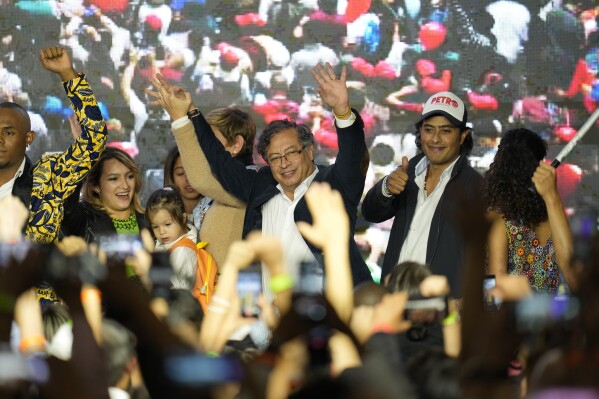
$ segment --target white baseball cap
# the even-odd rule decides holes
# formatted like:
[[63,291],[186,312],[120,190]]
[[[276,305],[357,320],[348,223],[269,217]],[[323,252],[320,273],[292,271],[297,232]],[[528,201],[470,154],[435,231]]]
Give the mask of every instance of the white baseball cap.
[[434,116],[444,116],[449,119],[452,124],[457,127],[464,128],[466,127],[467,119],[467,110],[462,100],[454,94],[450,92],[440,92],[431,96],[427,101],[423,109],[421,118],[418,124],[420,124],[427,119]]

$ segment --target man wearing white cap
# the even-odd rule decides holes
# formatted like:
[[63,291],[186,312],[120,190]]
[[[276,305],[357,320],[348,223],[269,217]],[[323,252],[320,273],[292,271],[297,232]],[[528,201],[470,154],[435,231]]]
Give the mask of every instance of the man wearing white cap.
[[463,242],[455,219],[457,207],[478,198],[482,177],[469,165],[467,157],[473,146],[472,134],[467,125],[467,111],[462,100],[451,92],[439,92],[430,97],[424,107],[421,118],[416,124],[416,145],[422,152],[409,160],[404,156],[401,165],[369,190],[362,205],[363,216],[369,221],[379,223],[395,216],[383,264],[382,273],[383,279],[399,262],[412,261],[430,265],[433,273],[447,276],[454,297],[460,297],[459,286],[463,249]]

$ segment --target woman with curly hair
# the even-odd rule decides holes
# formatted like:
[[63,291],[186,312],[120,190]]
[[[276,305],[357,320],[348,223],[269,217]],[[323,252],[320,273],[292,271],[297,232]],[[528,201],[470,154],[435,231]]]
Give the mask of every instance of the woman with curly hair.
[[554,168],[544,162],[548,146],[538,134],[523,128],[509,130],[501,140],[493,162],[484,177],[483,186],[484,201],[492,220],[488,241],[488,268],[490,273],[497,275],[506,273],[526,276],[534,290],[551,294],[557,291],[560,271],[570,287],[575,289],[576,283],[574,273],[570,265],[573,249],[572,233],[557,189],[556,172]]

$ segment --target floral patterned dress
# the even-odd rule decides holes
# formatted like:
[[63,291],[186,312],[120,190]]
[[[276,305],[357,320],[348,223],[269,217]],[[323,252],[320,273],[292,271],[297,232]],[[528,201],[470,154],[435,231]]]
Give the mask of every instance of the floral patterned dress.
[[546,244],[542,247],[533,229],[515,222],[506,220],[505,223],[508,242],[508,273],[514,275],[522,275],[527,277],[532,288],[538,292],[543,293],[554,293],[558,290],[559,276],[559,270],[552,238],[548,239]]

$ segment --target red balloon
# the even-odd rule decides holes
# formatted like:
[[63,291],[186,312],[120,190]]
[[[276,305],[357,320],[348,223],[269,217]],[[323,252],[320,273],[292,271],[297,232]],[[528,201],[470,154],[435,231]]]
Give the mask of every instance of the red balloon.
[[566,142],[569,142],[574,136],[577,132],[577,130],[570,126],[566,126],[562,125],[561,126],[557,126],[556,129],[555,134],[562,140]]
[[430,22],[421,26],[419,34],[419,38],[425,50],[434,50],[442,45],[446,37],[446,29],[444,25],[440,23],[436,22]]
[[380,60],[374,68],[373,75],[387,80],[392,80],[396,78],[396,72],[394,67],[385,60]]
[[371,0],[349,0],[347,6],[345,13],[345,23],[349,23],[354,21],[360,17],[361,15],[367,13],[371,5]]
[[436,72],[436,66],[434,62],[430,60],[426,59],[419,59],[416,63],[416,69],[418,73],[421,77],[429,76],[435,74]]
[[314,133],[314,137],[317,142],[322,145],[328,148],[337,150],[338,148],[337,132],[333,131],[323,128],[318,128]]
[[572,164],[567,163],[563,163],[556,169],[558,191],[561,197],[565,200],[576,194],[580,183],[582,179],[582,173],[581,169],[577,166]]

